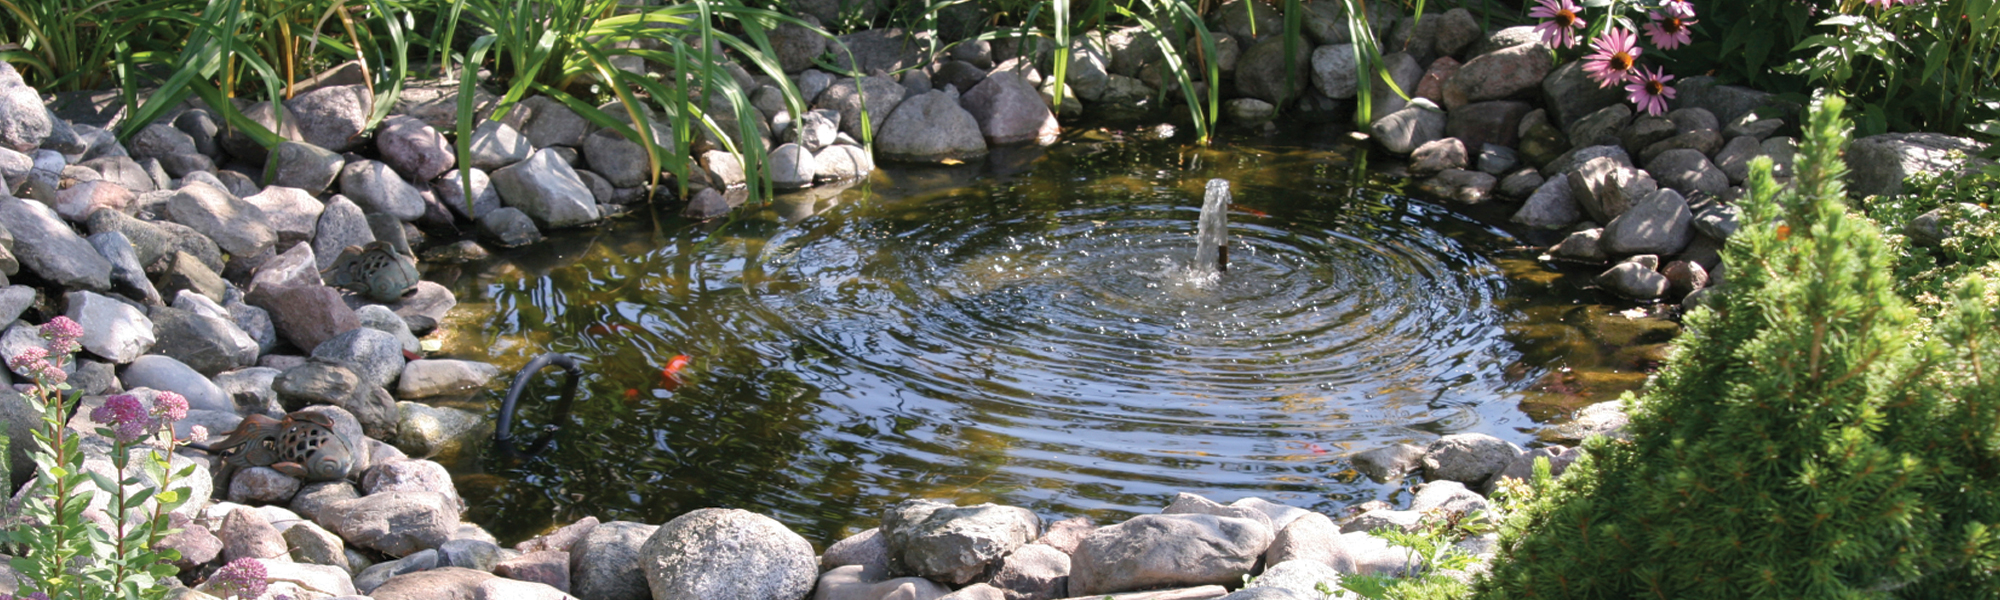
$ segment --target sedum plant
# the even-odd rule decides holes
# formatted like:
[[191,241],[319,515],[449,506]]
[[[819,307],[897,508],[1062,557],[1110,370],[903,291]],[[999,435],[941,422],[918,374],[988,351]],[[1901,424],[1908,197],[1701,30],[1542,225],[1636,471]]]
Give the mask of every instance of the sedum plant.
[[1743,227],[1723,251],[1729,278],[1715,301],[1689,314],[1681,350],[1640,398],[1627,400],[1635,409],[1628,443],[1598,437],[1585,444],[1589,453],[1507,527],[1492,577],[1480,587],[1487,598],[1956,598],[2000,595],[2000,406],[2000,347],[1995,347],[1996,314],[1983,299],[2000,292],[2000,285],[1975,275],[1957,282],[1956,300],[1924,338],[1910,335],[1918,315],[1894,290],[1891,250],[1874,224],[1850,212],[1844,201],[1842,150],[1846,140],[1843,99],[1828,96],[1813,107],[1795,187],[1779,189],[1764,158],[1754,164]]
[[[113,476],[86,469],[82,435],[68,426],[81,394],[69,389],[64,368],[77,348],[82,328],[67,317],[57,317],[41,328],[46,345],[29,348],[8,360],[15,370],[30,373],[35,382],[24,390],[29,406],[43,415],[42,426],[34,432],[34,460],[39,470],[20,512],[26,522],[3,534],[18,550],[10,565],[23,575],[22,588],[49,600],[160,599],[170,590],[158,582],[176,574],[177,550],[154,550],[171,531],[167,513],[188,501],[187,487],[174,488],[173,481],[190,475],[195,465],[173,470],[168,457],[175,443],[171,438],[171,423],[186,416],[187,400],[172,392],[159,392],[150,407],[132,395],[115,395],[89,414],[99,434],[112,440]],[[105,495],[102,523],[88,514],[99,495]],[[206,432],[197,425],[192,438],[205,437]],[[143,458],[133,465],[134,449]],[[161,431],[168,432],[164,444],[159,440]]]

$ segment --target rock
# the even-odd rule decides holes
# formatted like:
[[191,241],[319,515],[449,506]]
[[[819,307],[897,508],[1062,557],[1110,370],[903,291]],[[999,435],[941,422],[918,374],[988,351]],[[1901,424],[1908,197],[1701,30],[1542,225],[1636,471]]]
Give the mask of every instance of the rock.
[[481,581],[475,591],[474,600],[575,600],[562,590],[546,584],[501,578],[495,578]]
[[243,201],[261,210],[268,224],[277,235],[278,246],[287,247],[303,242],[313,241],[317,232],[317,225],[326,206],[315,198],[312,192],[295,188],[273,185],[256,194],[244,197]]
[[1044,600],[1068,597],[1068,578],[1070,570],[1070,556],[1050,546],[1039,544],[1026,544],[1006,556],[989,583],[1012,598],[1024,600]]
[[1425,143],[1412,152],[1410,158],[1410,172],[1414,175],[1427,175],[1434,174],[1450,169],[1462,169],[1470,165],[1466,144],[1461,139],[1448,137]]
[[480,587],[496,577],[490,573],[457,567],[443,566],[438,568],[398,575],[390,578],[380,586],[369,592],[372,600],[480,600]]
[[926,500],[914,500],[893,505],[884,511],[881,534],[888,548],[890,572],[900,574],[912,574],[955,585],[964,585],[987,574],[1009,552],[1036,539],[1040,533],[1040,519],[1025,509],[990,504],[962,507]]
[[397,339],[406,356],[419,355],[422,351],[420,342],[413,334],[407,322],[388,307],[380,304],[362,304],[355,308],[356,315],[363,327],[388,333]]
[[340,154],[312,145],[288,140],[283,142],[277,147],[278,157],[277,169],[274,175],[273,185],[300,189],[315,196],[326,192],[336,178],[341,174],[346,163]]
[[391,439],[397,448],[415,457],[454,457],[465,451],[466,447],[490,437],[493,423],[483,415],[456,408],[431,406],[413,402],[396,402],[398,420],[394,435]]
[[1606,254],[1616,256],[1639,254],[1670,255],[1679,253],[1692,239],[1694,231],[1691,226],[1692,216],[1682,195],[1670,189],[1662,189],[1654,192],[1606,224],[1600,244]]
[[1448,169],[1420,183],[1418,188],[1427,194],[1463,203],[1476,203],[1484,201],[1490,194],[1497,182],[1496,178],[1486,173],[1461,169]]
[[1752,110],[1767,109],[1771,114],[1765,116],[1781,117],[1798,113],[1798,106],[1778,100],[1775,95],[1737,86],[1717,85],[1714,77],[1704,75],[1683,78],[1674,83],[1678,95],[1669,103],[1672,108],[1701,108],[1711,113],[1720,122],[1733,122]]
[[1653,179],[1645,173],[1621,164],[1613,157],[1598,157],[1585,162],[1569,172],[1567,176],[1573,199],[1594,221],[1604,222],[1623,214],[1631,205],[1658,189]]
[[14,239],[13,250],[21,265],[48,280],[66,287],[97,291],[109,291],[112,266],[85,239],[78,235],[46,205],[10,197],[0,197],[0,224]]
[[1488,484],[1489,480],[1523,452],[1516,445],[1489,435],[1475,433],[1447,435],[1431,443],[1426,449],[1422,462],[1427,479],[1455,481],[1482,488]]
[[840,115],[840,131],[856,139],[867,139],[861,131],[864,105],[870,126],[869,135],[879,133],[887,119],[904,99],[907,92],[898,82],[886,76],[878,75],[860,78],[858,85],[854,78],[838,78],[813,104],[813,108],[837,111]]
[[1361,473],[1378,482],[1386,482],[1398,479],[1420,467],[1424,448],[1409,444],[1396,444],[1391,446],[1361,452],[1349,457],[1350,463]]
[[[601,130],[586,137],[582,147],[583,153],[592,170],[602,176],[615,187],[634,187],[650,183],[653,179],[653,172],[645,146],[626,138],[614,130]],[[651,124],[654,143],[670,149],[672,145],[673,133],[666,124]]]
[[438,553],[432,549],[426,549],[396,560],[387,561],[363,568],[354,578],[354,583],[358,591],[371,592],[381,587],[390,579],[402,575],[430,570],[438,566]]
[[961,160],[983,157],[987,151],[985,140],[974,117],[959,106],[957,99],[947,92],[932,92],[905,99],[885,121],[875,142],[876,150],[890,160],[917,162],[937,162],[948,159]]
[[[1532,165],[1539,166],[1548,165],[1571,149],[1566,135],[1549,123],[1546,111],[1542,109],[1536,109],[1523,116],[1517,129],[1518,139],[1518,150]],[[1542,174],[1546,177],[1558,171],[1551,171]]]
[[519,555],[503,559],[494,564],[493,573],[505,578],[547,585],[565,594],[570,591],[569,561],[571,556],[565,551],[544,550],[527,552]]
[[22,313],[35,304],[38,297],[37,291],[33,288],[21,285],[11,285],[0,289],[0,316],[5,318],[2,322],[10,323],[19,318]]
[[224,518],[217,533],[223,544],[221,560],[227,562],[245,558],[280,559],[289,561],[288,546],[280,532],[258,511],[248,508],[239,508],[228,513]]
[[1455,481],[1434,481],[1419,485],[1411,506],[1410,511],[1421,513],[1437,510],[1450,514],[1468,515],[1487,510],[1490,506],[1486,498],[1466,487],[1463,483]]
[[59,191],[56,195],[54,205],[57,213],[66,220],[77,223],[85,222],[89,214],[99,209],[124,211],[135,202],[136,198],[130,190],[114,182],[100,180],[81,183]]
[[1718,197],[1730,187],[1731,179],[1713,164],[1701,152],[1691,149],[1680,149],[1663,152],[1647,163],[1647,170],[1657,178],[1660,185],[1691,195],[1698,193]]
[[1340,527],[1323,514],[1309,513],[1293,521],[1278,532],[1264,555],[1265,564],[1273,565],[1296,561],[1307,561],[1325,565],[1344,572],[1352,572],[1353,562],[1341,545]]
[[392,167],[384,163],[364,160],[347,163],[341,171],[340,182],[342,194],[367,212],[388,214],[404,222],[414,221],[424,215],[425,205],[417,189],[404,181]]
[[997,145],[1032,142],[1042,145],[1052,144],[1060,132],[1060,125],[1033,85],[1011,71],[1001,71],[989,76],[973,87],[960,99],[961,106],[972,116],[989,144]]
[[1188,585],[1236,583],[1251,571],[1275,535],[1258,521],[1205,515],[1140,515],[1117,525],[1101,528],[1088,535],[1072,556],[1070,593],[1084,595]]
[[[1405,53],[1397,52],[1383,56],[1383,71],[1377,73],[1371,85],[1371,104],[1375,120],[1379,120],[1386,116],[1402,110],[1412,102],[1397,94],[1395,89],[1401,89],[1406,94],[1413,91],[1420,82],[1425,70],[1416,59]],[[1426,100],[1423,104],[1442,112],[1435,103]],[[1383,72],[1389,74],[1388,78],[1381,77]],[[1393,81],[1395,90],[1389,86]]]
[[473,539],[452,539],[438,546],[441,566],[457,567],[490,573],[501,559],[504,552],[499,546],[489,541]]
[[1444,88],[1444,106],[1453,109],[1474,102],[1509,99],[1529,93],[1541,84],[1554,66],[1552,57],[1546,49],[1533,45],[1521,45],[1502,49],[1475,57],[1465,63],[1453,77],[1446,81]]
[[843,566],[858,565],[886,573],[889,567],[888,546],[880,534],[880,528],[873,528],[841,540],[828,547],[821,557],[821,570],[828,570]]
[[1317,591],[1322,584],[1328,588],[1338,590],[1342,572],[1325,563],[1308,560],[1295,560],[1272,564],[1238,594],[1255,590],[1282,590],[1301,600],[1321,598],[1325,595]]
[[655,598],[648,583],[649,577],[642,548],[661,527],[632,522],[612,521],[600,524],[590,530],[571,550],[572,593],[579,598],[590,600],[650,600]]
[[431,492],[390,491],[338,502],[326,508],[319,520],[320,524],[339,535],[353,545],[399,557],[425,549],[435,548],[450,538],[451,532],[457,527],[459,510],[455,500],[442,494]]
[[275,246],[277,242],[277,233],[269,227],[266,215],[257,206],[234,197],[227,192],[205,185],[186,185],[166,203],[166,216],[175,222],[188,226],[212,240],[224,251],[235,257],[254,257]]
[[176,392],[186,398],[191,410],[208,410],[234,412],[234,402],[211,381],[190,367],[170,357],[155,354],[141,356],[131,362],[121,375],[121,379],[129,389],[144,388]]
[[199,152],[192,138],[185,133],[165,124],[154,124],[143,129],[130,140],[128,147],[135,161],[157,160],[169,175],[178,178],[197,172],[214,172],[215,165],[211,158]]
[[1508,147],[1515,146],[1519,140],[1520,121],[1533,109],[1528,103],[1515,101],[1490,101],[1462,105],[1449,112],[1444,135],[1462,140],[1468,149],[1480,149],[1489,144]]
[[[179,360],[203,375],[211,377],[224,371],[254,365],[258,354],[257,342],[238,328],[219,307],[209,303],[220,315],[191,311],[184,308],[190,302],[177,300],[176,307],[159,306],[150,311],[156,339],[171,341],[158,347],[159,353]],[[182,291],[181,298],[200,298],[202,302],[208,302],[206,298]]]
[[505,207],[490,212],[479,220],[479,232],[503,247],[516,247],[526,245],[542,239],[542,235],[532,218],[520,210],[512,207]]
[[1447,116],[1425,101],[1410,105],[1381,117],[1370,126],[1370,133],[1387,150],[1396,154],[1408,154],[1424,144],[1443,137],[1447,123]]
[[325,87],[300,94],[285,102],[295,124],[301,141],[335,152],[346,152],[358,146],[373,108],[373,97],[366,85],[344,85]]
[[1714,166],[1726,175],[1730,184],[1743,184],[1748,178],[1750,161],[1756,157],[1762,155],[1762,146],[1759,138],[1748,136],[1738,136],[1730,140],[1714,157]]
[[786,143],[775,148],[768,157],[772,183],[778,189],[785,190],[805,188],[812,185],[818,168],[813,156],[798,144]]
[[1774,135],[1778,129],[1783,128],[1784,120],[1777,118],[1762,118],[1754,112],[1747,112],[1727,123],[1723,131],[1724,136],[1729,138],[1742,137],[1750,137],[1756,140],[1761,141]]
[[1633,110],[1622,104],[1614,104],[1595,111],[1575,121],[1569,128],[1569,142],[1574,147],[1585,147],[1601,145],[1616,145],[1622,143],[1619,135],[1633,120]]
[[1853,141],[1847,149],[1846,158],[1849,169],[1850,193],[1857,197],[1900,194],[1905,192],[1904,180],[1918,173],[1948,174],[1986,163],[1979,161],[1968,161],[1966,157],[1976,156],[1987,147],[1970,139],[1934,133],[1893,133],[1865,137]]
[[1533,449],[1524,454],[1499,475],[1500,479],[1510,478],[1526,481],[1532,481],[1535,462],[1539,459],[1546,459],[1550,462],[1551,476],[1560,477],[1583,453],[1580,449],[1562,446],[1547,446]]
[[513,127],[504,122],[488,120],[477,126],[471,139],[470,148],[471,165],[475,168],[484,171],[492,171],[527,159],[535,151],[528,139]]
[[1224,116],[1232,123],[1238,126],[1247,128],[1260,126],[1271,121],[1276,114],[1276,107],[1264,101],[1252,98],[1239,98],[1224,102],[1223,108]]
[[1658,298],[1666,294],[1669,288],[1669,283],[1666,277],[1647,265],[1629,259],[1616,265],[1593,279],[1597,285],[1626,297],[1641,300],[1648,300]]
[[1639,153],[1638,159],[1641,164],[1649,164],[1661,154],[1672,150],[1689,149],[1697,151],[1704,156],[1713,155],[1722,148],[1724,141],[1718,132],[1711,130],[1700,130],[1679,134],[1648,146]]
[[1680,133],[1677,125],[1671,120],[1661,116],[1644,115],[1633,119],[1617,134],[1617,142],[1630,153],[1639,154],[1652,145],[1671,138]]
[[815,155],[815,160],[818,165],[818,171],[815,178],[820,183],[853,179],[867,176],[874,171],[873,159],[866,151],[856,146],[841,144],[829,146]]
[[458,172],[449,172],[430,184],[438,202],[457,214],[467,219],[476,220],[502,206],[497,190],[491,186],[490,179],[485,171],[475,168],[465,172],[471,181],[471,199],[468,205],[464,181]]
[[362,384],[368,386],[389,387],[402,372],[406,361],[402,353],[402,344],[393,334],[364,327],[360,327],[336,335],[313,349],[312,358],[348,366],[358,376]]
[[79,290],[71,292],[64,297],[67,308],[65,315],[82,326],[83,335],[79,340],[84,349],[95,355],[119,364],[130,363],[151,349],[157,340],[154,324],[142,311],[130,305],[92,292]]
[[429,359],[408,362],[405,366],[397,385],[397,396],[401,398],[420,398],[466,394],[482,388],[501,372],[497,366],[482,362],[442,359]]
[[580,147],[594,128],[590,123],[567,106],[545,96],[536,96],[526,99],[519,108],[528,109],[525,125],[516,125],[534,148],[546,148],[554,146]]
[[1342,533],[1365,533],[1385,529],[1407,532],[1414,532],[1420,527],[1425,515],[1417,510],[1395,510],[1383,508],[1366,511],[1342,522],[1341,529]]
[[1348,42],[1321,46],[1313,50],[1310,59],[1311,78],[1313,83],[1321,93],[1327,97],[1337,99],[1350,99],[1356,96],[1358,88],[1358,78],[1355,67],[1356,56],[1354,46]]
[[1268,36],[1245,50],[1238,63],[1235,78],[1236,91],[1240,95],[1259,99],[1278,105],[1285,105],[1306,88],[1313,64],[1313,50],[1303,43],[1294,43],[1290,72],[1286,70],[1285,42],[1281,36]]
[[180,528],[179,532],[166,536],[156,547],[160,549],[172,549],[180,552],[180,558],[170,563],[181,569],[188,570],[212,563],[222,552],[222,542],[212,534],[208,528],[201,525],[190,523]]
[[508,207],[518,209],[534,220],[537,227],[558,229],[596,222],[600,217],[590,191],[572,169],[552,151],[544,149],[535,153],[527,160],[495,171],[491,177],[493,186],[497,189],[503,203]]
[[20,152],[28,152],[40,147],[56,128],[56,121],[42,103],[42,98],[36,90],[23,84],[13,73],[11,64],[2,79],[11,80],[0,84],[0,147],[7,147]]
[[1543,435],[1556,441],[1576,443],[1598,434],[1619,439],[1627,439],[1626,427],[1629,423],[1629,417],[1623,407],[1623,401],[1614,400],[1590,405],[1579,410],[1568,422],[1546,429]]
[[934,582],[916,577],[903,577],[885,580],[886,572],[868,567],[856,566],[846,566],[829,570],[819,578],[812,596],[813,600],[837,600],[890,598],[920,600],[932,600],[946,597],[952,590]]
[[376,146],[383,158],[395,171],[412,180],[430,180],[441,176],[456,164],[454,149],[439,132],[422,121],[408,116],[396,115],[383,120],[375,135]]
[[256,466],[237,471],[230,481],[227,498],[232,502],[266,504],[288,502],[298,491],[301,483],[298,479],[284,474],[265,466]]
[[340,502],[357,498],[359,494],[353,485],[345,480],[337,481],[305,483],[292,498],[289,505],[290,509],[304,518],[310,519],[317,523],[324,521],[331,507]]
[[1708,286],[1709,278],[1706,269],[1698,263],[1684,260],[1667,263],[1661,270],[1662,275],[1666,277],[1669,283],[1668,294],[1675,297],[1683,297]]
[[1523,204],[1521,209],[1515,213],[1511,221],[1519,224],[1546,229],[1561,229],[1577,221],[1582,215],[1569,186],[1569,178],[1559,177],[1545,181]]
[[1464,63],[1447,56],[1438,58],[1432,62],[1419,82],[1412,95],[1430,100],[1435,103],[1442,103],[1444,83],[1454,76]]
[[345,543],[337,536],[316,524],[309,521],[298,523],[283,530],[283,536],[290,549],[289,553],[294,562],[335,567],[341,570],[344,577],[346,573],[352,572],[351,565],[346,556]]
[[1565,131],[1572,130],[1570,124],[1603,108],[1623,103],[1627,94],[1621,86],[1602,86],[1588,75],[1583,68],[1585,61],[1571,61],[1553,70],[1541,83],[1542,98],[1552,124]]

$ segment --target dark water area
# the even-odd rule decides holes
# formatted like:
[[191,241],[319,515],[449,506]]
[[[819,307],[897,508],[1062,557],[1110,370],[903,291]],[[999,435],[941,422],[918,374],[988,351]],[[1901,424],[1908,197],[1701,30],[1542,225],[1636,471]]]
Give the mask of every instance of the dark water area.
[[[515,464],[476,454],[449,460],[475,520],[509,541],[587,516],[658,523],[703,506],[737,507],[772,515],[820,545],[875,525],[882,506],[913,497],[1013,504],[1055,519],[1086,514],[1102,522],[1157,510],[1182,490],[1225,502],[1250,495],[1330,513],[1357,502],[1407,493],[1358,475],[1344,456],[1396,442],[1423,444],[1447,433],[1482,432],[1527,445],[1550,418],[1637,386],[1646,378],[1619,305],[1585,286],[1589,273],[1559,271],[1536,260],[1538,240],[1501,226],[1512,205],[1470,208],[1409,199],[1339,136],[1229,139],[1207,149],[1127,131],[1073,131],[1051,149],[1013,151],[973,165],[888,169],[855,186],[784,195],[718,223],[689,223],[662,206],[469,265],[428,265],[426,277],[451,287],[461,303],[443,326],[443,356],[495,362],[508,374],[542,352],[568,352],[588,362],[574,421],[545,455]],[[1220,177],[1233,183],[1231,268],[1211,283],[1186,275],[1205,181]],[[552,368],[535,385],[520,414],[530,427],[547,421],[558,376]],[[691,359],[678,380],[662,377],[663,366],[682,353]],[[470,407],[494,416],[498,390]]]

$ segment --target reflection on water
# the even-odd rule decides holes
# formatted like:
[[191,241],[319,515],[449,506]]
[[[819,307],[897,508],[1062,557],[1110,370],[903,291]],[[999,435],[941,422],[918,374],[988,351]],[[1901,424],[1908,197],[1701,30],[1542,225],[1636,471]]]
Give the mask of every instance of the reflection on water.
[[[1051,516],[1086,514],[1105,519],[1158,510],[1176,491],[1192,491],[1225,501],[1249,495],[1329,511],[1395,491],[1356,477],[1342,456],[1392,442],[1424,443],[1443,432],[1478,431],[1529,444],[1540,420],[1636,385],[1644,372],[1610,365],[1612,345],[1576,306],[1595,297],[1535,262],[1508,233],[1451,210],[1357,184],[1353,149],[1257,142],[1206,150],[1085,131],[1050,151],[1016,150],[989,164],[883,172],[862,187],[791,194],[718,225],[647,213],[473,265],[432,267],[427,276],[453,288],[462,303],[444,328],[447,355],[498,362],[510,372],[541,351],[569,352],[589,359],[577,420],[548,455],[514,466],[473,457],[453,464],[475,518],[506,539],[585,516],[659,523],[696,507],[735,506],[773,514],[817,542],[874,525],[880,506],[911,497],[1011,503]],[[1188,256],[1206,181],[1219,176],[1233,183],[1230,269],[1215,286],[1191,286],[1177,260]],[[659,369],[677,353],[694,359],[680,380],[663,378]],[[523,419],[546,418],[542,404],[529,400]]]

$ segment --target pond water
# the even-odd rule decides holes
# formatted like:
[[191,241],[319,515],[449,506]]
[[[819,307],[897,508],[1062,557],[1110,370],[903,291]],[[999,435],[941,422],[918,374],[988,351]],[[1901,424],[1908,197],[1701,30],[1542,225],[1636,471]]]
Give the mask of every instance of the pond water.
[[[1157,510],[1182,490],[1225,502],[1251,495],[1332,513],[1349,504],[1402,493],[1352,471],[1343,456],[1396,442],[1423,444],[1444,433],[1481,432],[1528,445],[1547,419],[1634,387],[1646,377],[1629,335],[1599,331],[1620,307],[1582,286],[1589,274],[1561,273],[1534,260],[1539,251],[1500,226],[1506,210],[1448,206],[1405,198],[1367,169],[1365,149],[1340,143],[1264,138],[1225,140],[1208,149],[1101,128],[1072,133],[1050,150],[1016,150],[970,166],[889,169],[854,187],[787,195],[718,223],[694,223],[651,210],[476,263],[428,266],[426,276],[453,289],[461,304],[442,326],[445,356],[491,361],[512,372],[540,352],[568,352],[588,361],[575,417],[549,453],[520,463],[469,454],[448,460],[476,520],[507,541],[586,516],[659,523],[695,508],[726,505],[771,514],[821,545],[876,524],[881,506],[915,497],[1020,505],[1049,517],[1090,516],[1101,522]],[[1185,277],[1206,180],[1226,178],[1234,190],[1229,271],[1207,286]],[[530,426],[547,421],[558,372],[549,369],[520,413]],[[677,380],[662,377],[662,367],[682,353],[691,360]],[[472,401],[476,412],[497,414],[497,393]]]

